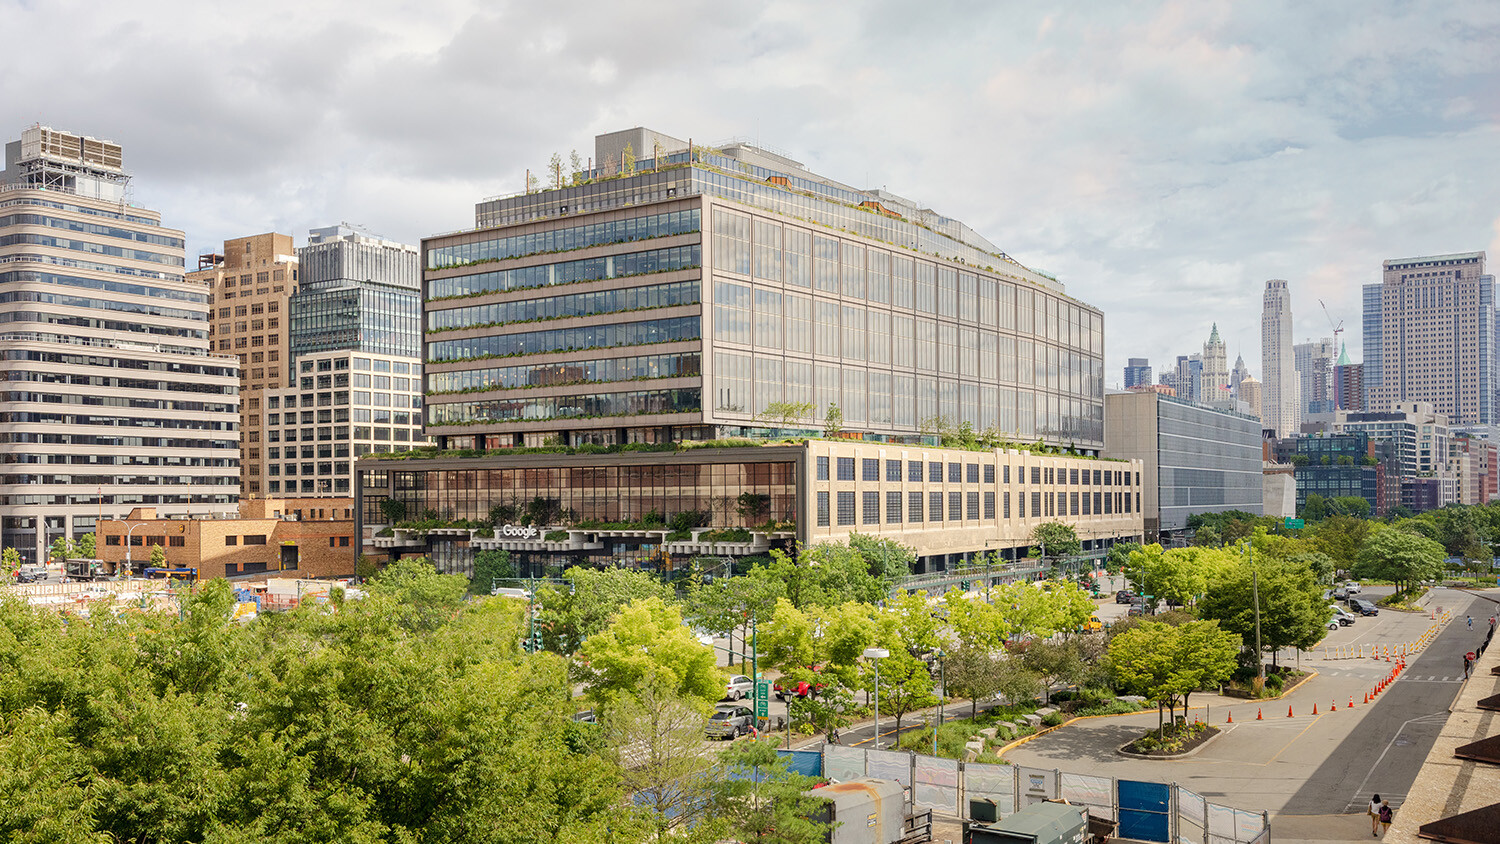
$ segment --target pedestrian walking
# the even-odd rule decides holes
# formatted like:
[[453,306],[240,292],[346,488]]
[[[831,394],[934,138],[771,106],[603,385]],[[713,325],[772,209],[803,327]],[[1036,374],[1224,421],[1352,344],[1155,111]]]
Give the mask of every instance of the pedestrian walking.
[[1383,801],[1378,812],[1378,818],[1382,828],[1383,833],[1388,832],[1390,826],[1393,818],[1393,812],[1387,801]]
[[1464,657],[1463,667],[1464,679],[1468,680],[1471,666],[1471,658],[1466,654]]
[[1370,817],[1372,825],[1372,837],[1376,837],[1379,832],[1379,813],[1382,802],[1379,794],[1374,794],[1367,809],[1367,813]]
[[1473,626],[1472,616],[1466,616],[1466,620],[1467,624],[1469,630],[1472,630]]

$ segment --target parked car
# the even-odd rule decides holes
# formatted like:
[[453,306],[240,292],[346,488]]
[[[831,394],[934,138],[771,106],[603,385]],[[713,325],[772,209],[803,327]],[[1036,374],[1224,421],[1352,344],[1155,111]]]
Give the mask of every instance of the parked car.
[[1339,600],[1345,600],[1350,596],[1346,588],[1341,586],[1335,589],[1332,594],[1334,599]]
[[42,582],[47,579],[48,572],[44,566],[23,566],[19,568],[16,580],[19,583],[31,583]]
[[743,699],[751,695],[754,690],[754,681],[749,677],[742,675],[732,675],[727,679],[725,699],[733,701]]
[[1373,616],[1378,615],[1379,611],[1375,604],[1366,600],[1356,599],[1352,601],[1356,610],[1360,615],[1367,616]]
[[1332,616],[1326,624],[1327,629],[1331,631],[1339,630],[1341,626],[1340,621],[1342,620],[1337,616]]
[[1097,632],[1103,630],[1103,622],[1095,615],[1089,618],[1082,626],[1082,631],[1087,632]]
[[1330,604],[1329,607],[1336,620],[1343,626],[1349,626],[1353,624],[1356,618],[1352,613],[1336,604]]
[[1116,593],[1115,602],[1118,604],[1129,604],[1136,600],[1138,596],[1128,590],[1121,590]]
[[1127,612],[1127,616],[1142,616],[1145,612],[1145,607],[1144,602],[1138,600],[1133,602],[1132,602]]
[[[793,681],[789,678],[783,677],[773,682],[772,693],[777,699],[785,700],[789,697],[804,699],[822,692],[825,683],[818,679],[810,682],[805,680]],[[823,666],[818,663],[807,667],[816,674],[823,670]]]
[[741,735],[749,734],[754,729],[754,715],[750,708],[737,704],[721,704],[712,715],[706,725],[706,736],[712,738],[733,739]]
[[1361,590],[1361,587],[1359,583],[1354,581],[1347,581],[1344,587],[1347,594],[1351,595],[1360,594]]

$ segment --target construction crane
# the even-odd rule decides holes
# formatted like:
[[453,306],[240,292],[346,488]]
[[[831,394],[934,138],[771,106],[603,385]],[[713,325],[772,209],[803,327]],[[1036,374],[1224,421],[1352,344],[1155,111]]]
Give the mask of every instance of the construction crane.
[[[1323,300],[1319,299],[1320,305],[1323,309],[1332,329],[1334,338],[1334,352],[1336,361],[1342,352],[1340,337],[1343,330],[1343,321],[1341,320],[1335,323]],[[1334,405],[1336,410],[1342,409],[1339,384],[1335,384],[1333,388]]]

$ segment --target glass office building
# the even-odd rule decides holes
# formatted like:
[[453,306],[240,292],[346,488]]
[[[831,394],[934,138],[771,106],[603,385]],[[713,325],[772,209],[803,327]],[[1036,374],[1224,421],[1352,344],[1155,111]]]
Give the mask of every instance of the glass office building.
[[456,446],[495,447],[551,441],[603,444],[709,438],[756,428],[818,429],[834,406],[847,427],[878,437],[909,437],[947,424],[1097,453],[1103,443],[1103,318],[1097,309],[1071,298],[1056,280],[1021,265],[966,227],[889,193],[856,190],[811,173],[790,160],[744,144],[720,150],[673,150],[654,135],[662,158],[638,162],[625,174],[599,138],[602,168],[581,176],[586,183],[479,203],[476,230],[424,240],[428,426],[440,440]]
[[415,247],[363,235],[341,225],[311,230],[308,245],[298,249],[301,285],[289,302],[290,352],[293,359],[309,353],[344,349],[419,359],[421,351],[420,261]]

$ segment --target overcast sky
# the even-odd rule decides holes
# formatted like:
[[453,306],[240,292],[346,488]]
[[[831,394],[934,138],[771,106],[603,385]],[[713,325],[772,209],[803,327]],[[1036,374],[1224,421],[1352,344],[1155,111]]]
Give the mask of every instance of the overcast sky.
[[360,2],[99,2],[0,0],[0,31],[8,34],[0,83],[0,138],[13,139],[34,122],[122,143],[136,203],[162,211],[166,225],[187,230],[189,261],[231,237],[276,230],[305,241],[307,228],[346,221],[404,242],[472,225],[475,200],[521,190],[526,169],[543,170],[552,152],[591,154],[594,134],[640,125],[694,140],[756,139],[841,182],[900,193],[969,224],[1024,263],[1056,274],[1073,294],[1106,312],[1107,384],[1118,385],[1125,357],[1146,356],[1157,367],[1200,348],[1215,320],[1228,345],[1261,378],[1259,323],[1264,280],[1290,280],[1297,342],[1331,334],[1318,299],[1343,323],[1353,359],[1360,359],[1360,285],[1378,280],[1382,259],[1478,250],[1500,262],[1500,2],[1425,2],[936,2],[753,3],[382,0]]

